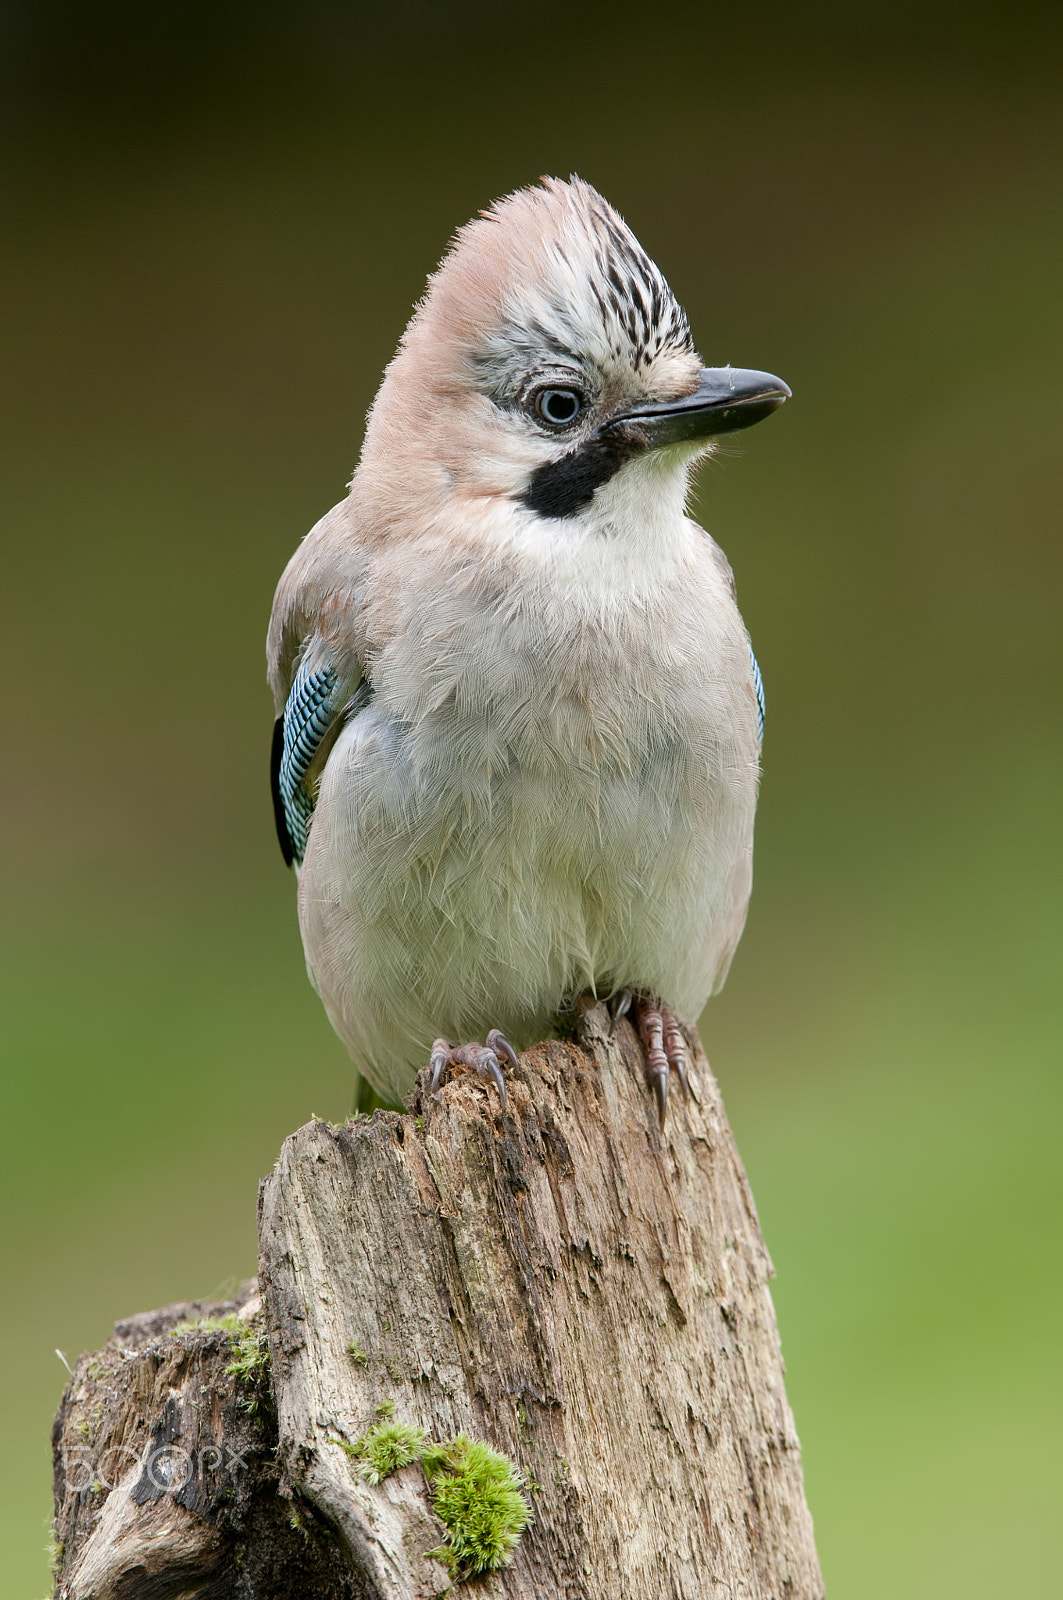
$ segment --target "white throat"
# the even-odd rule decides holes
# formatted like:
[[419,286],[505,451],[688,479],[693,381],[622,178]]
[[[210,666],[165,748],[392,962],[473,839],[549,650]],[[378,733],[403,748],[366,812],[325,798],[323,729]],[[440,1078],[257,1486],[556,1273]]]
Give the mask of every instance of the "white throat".
[[597,490],[590,504],[568,517],[551,518],[514,503],[506,512],[505,542],[525,566],[529,578],[565,587],[574,600],[579,593],[592,603],[649,600],[675,581],[690,559],[692,543],[702,536],[686,515],[689,474],[688,460],[671,451],[630,461]]

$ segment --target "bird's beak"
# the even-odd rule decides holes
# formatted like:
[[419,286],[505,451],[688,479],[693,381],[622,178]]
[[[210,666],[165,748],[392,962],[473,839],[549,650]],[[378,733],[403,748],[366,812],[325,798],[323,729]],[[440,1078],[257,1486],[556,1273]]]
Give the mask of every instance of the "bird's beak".
[[768,416],[790,397],[791,391],[783,381],[769,373],[729,367],[701,368],[698,386],[691,394],[670,402],[648,403],[628,410],[606,423],[601,431],[607,433],[620,428],[631,436],[644,435],[645,448],[654,448],[707,438],[750,426]]

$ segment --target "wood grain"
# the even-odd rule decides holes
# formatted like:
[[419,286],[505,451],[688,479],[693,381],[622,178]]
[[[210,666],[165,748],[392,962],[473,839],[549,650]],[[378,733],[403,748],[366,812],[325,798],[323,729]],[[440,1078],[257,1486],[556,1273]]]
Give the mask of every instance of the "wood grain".
[[[769,1291],[770,1263],[715,1079],[692,1032],[692,1095],[674,1094],[662,1136],[632,1027],[585,1003],[572,1040],[551,1040],[526,1052],[508,1078],[508,1104],[461,1068],[431,1097],[420,1082],[408,1114],[380,1111],[337,1128],[317,1120],[290,1135],[260,1193],[260,1306],[251,1285],[237,1305],[268,1336],[269,1366],[253,1396],[230,1371],[232,1340],[224,1331],[172,1331],[188,1306],[124,1322],[98,1357],[80,1359],[56,1421],[57,1593],[67,1600],[267,1600],[428,1600],[453,1590],[518,1600],[820,1600],[823,1594]],[[510,1457],[526,1479],[533,1515],[509,1568],[463,1585],[431,1554],[443,1537],[420,1465],[410,1464],[370,1487],[347,1450],[382,1413],[444,1440],[462,1431]],[[171,1442],[198,1466],[195,1481],[172,1489],[145,1476],[145,1451]],[[129,1470],[86,1486],[77,1476],[80,1451],[100,1452],[128,1446]]]
[[337,1129],[315,1122],[289,1138],[260,1198],[262,1272],[285,1471],[342,1535],[375,1595],[429,1596],[445,1590],[448,1575],[423,1553],[439,1542],[419,1467],[407,1467],[374,1490],[359,1481],[341,1444],[364,1433],[381,1401],[439,1438],[463,1429],[512,1457],[533,1484],[534,1518],[510,1567],[490,1581],[491,1594],[540,1600],[546,1594],[591,1600],[752,1596],[810,1600],[823,1594],[767,1280],[772,1269],[715,1081],[693,1034],[695,1096],[673,1099],[665,1135],[659,1135],[637,1042],[626,1021],[614,1029],[604,1007],[591,1005],[581,1016],[578,1043],[549,1042],[526,1052],[509,1080],[509,1109],[470,1075],[457,1076],[414,1117],[387,1113]]

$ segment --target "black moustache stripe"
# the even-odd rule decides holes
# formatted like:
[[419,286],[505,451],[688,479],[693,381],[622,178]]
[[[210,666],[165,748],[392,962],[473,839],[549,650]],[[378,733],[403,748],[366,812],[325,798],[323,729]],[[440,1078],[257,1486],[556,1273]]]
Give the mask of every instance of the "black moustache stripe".
[[614,475],[634,451],[631,442],[615,435],[594,438],[555,461],[543,464],[534,471],[526,487],[517,499],[536,514],[552,518],[562,518],[573,514],[590,503],[596,491]]

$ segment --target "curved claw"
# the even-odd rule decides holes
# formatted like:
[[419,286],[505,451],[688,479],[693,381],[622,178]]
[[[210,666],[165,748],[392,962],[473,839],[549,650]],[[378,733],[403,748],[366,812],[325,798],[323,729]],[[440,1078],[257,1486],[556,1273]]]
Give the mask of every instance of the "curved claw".
[[667,1064],[663,1071],[650,1069],[651,1084],[658,1111],[659,1126],[662,1133],[665,1127],[668,1094],[669,1076]]
[[492,1029],[487,1036],[487,1045],[471,1044],[452,1046],[443,1037],[434,1041],[429,1061],[431,1076],[428,1093],[433,1094],[438,1089],[448,1068],[455,1065],[471,1067],[481,1081],[493,1083],[498,1093],[503,1111],[507,1108],[509,1099],[499,1057],[513,1067],[517,1066],[517,1056],[511,1044],[498,1029]]
[[689,1095],[690,1091],[686,1070],[686,1043],[674,1014],[667,1007],[662,1007],[663,1029],[663,1041],[666,1057],[670,1065],[678,1074],[685,1093]]
[[665,1126],[669,1079],[672,1069],[676,1072],[686,1094],[691,1093],[687,1073],[687,1044],[677,1017],[669,1007],[653,996],[644,994],[635,997],[634,1005],[638,1028],[646,1054],[647,1077],[653,1090],[661,1131]]
[[614,1023],[619,1021],[629,1012],[633,999],[633,992],[628,988],[624,988],[611,998],[610,1009]]
[[508,1102],[505,1082],[497,1056],[493,1049],[487,1049],[477,1062],[475,1070],[482,1081],[490,1081],[494,1083],[498,1092],[502,1109],[506,1111]]
[[446,1040],[440,1038],[434,1041],[429,1062],[432,1075],[429,1087],[429,1093],[434,1094],[440,1085],[444,1071],[451,1061],[451,1048]]
[[518,1067],[518,1060],[516,1052],[508,1040],[499,1029],[493,1028],[488,1033],[486,1039],[487,1048],[495,1053],[496,1057],[503,1059],[514,1069]]
[[664,1020],[659,1002],[644,1002],[640,1002],[640,1031],[646,1053],[647,1075],[653,1091],[658,1110],[659,1123],[662,1133],[665,1125],[670,1065],[664,1045]]

